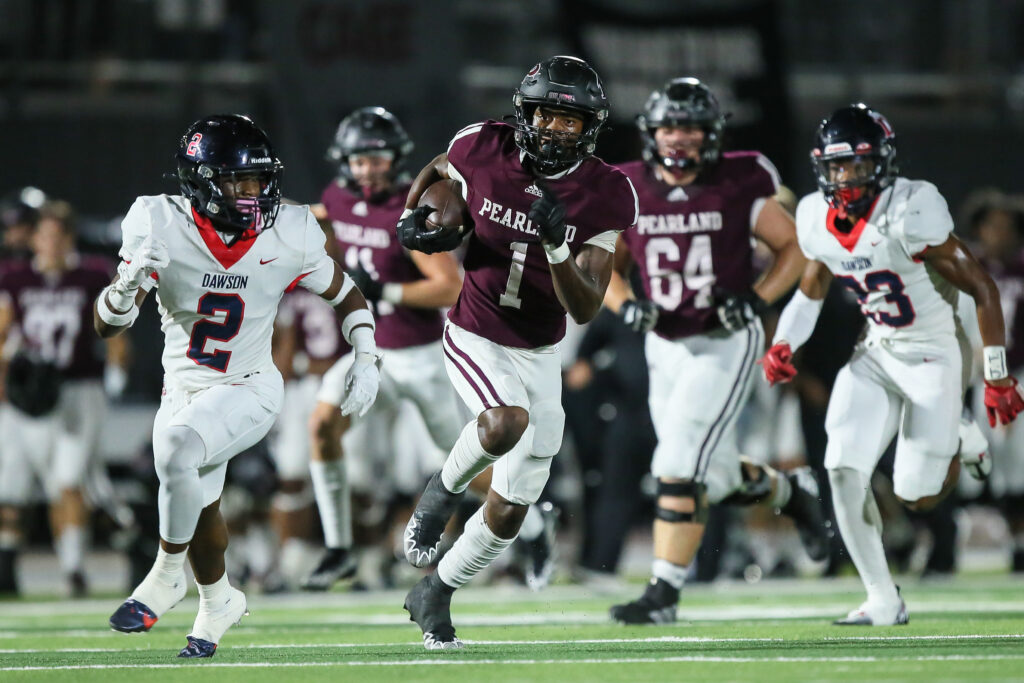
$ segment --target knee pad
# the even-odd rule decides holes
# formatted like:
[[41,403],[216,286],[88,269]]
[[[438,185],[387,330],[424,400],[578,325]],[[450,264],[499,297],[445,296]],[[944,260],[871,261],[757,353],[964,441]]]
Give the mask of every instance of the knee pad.
[[188,427],[180,425],[173,425],[154,434],[153,447],[155,469],[161,480],[167,480],[189,470],[197,470],[201,464],[205,455],[205,446],[197,432]]
[[538,457],[552,457],[558,453],[561,447],[564,429],[565,415],[561,405],[560,399],[540,401],[530,407],[530,420],[534,427],[534,432],[532,444],[532,453]]
[[694,500],[694,512],[683,512],[662,507],[660,503],[656,505],[655,515],[657,519],[671,523],[691,523],[702,524],[706,523],[708,510],[707,489],[704,483],[691,481],[673,482],[665,482],[658,479],[656,493],[658,499],[662,496],[681,498],[688,498]]

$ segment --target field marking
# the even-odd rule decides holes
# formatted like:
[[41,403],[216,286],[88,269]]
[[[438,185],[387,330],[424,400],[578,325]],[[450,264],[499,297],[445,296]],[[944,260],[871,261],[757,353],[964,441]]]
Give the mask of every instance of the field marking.
[[[744,643],[797,643],[821,641],[830,644],[840,644],[844,642],[887,641],[950,641],[987,639],[1000,640],[1024,640],[1024,634],[958,634],[952,635],[871,636],[804,638],[732,638],[664,636],[641,638],[629,638],[534,640],[464,640],[469,645],[505,646],[522,645],[552,645],[671,643],[686,644]],[[287,649],[305,649],[328,648],[340,649],[359,648],[385,648],[421,646],[420,640],[402,642],[360,643],[282,643],[231,645],[232,650]],[[152,650],[157,648],[148,647],[142,648],[110,648],[0,649],[0,654],[83,653],[113,653]]]
[[[707,663],[889,663],[897,661],[910,662],[932,662],[1017,661],[1024,660],[1024,654],[990,655],[950,655],[879,657],[871,656],[819,657],[757,657],[695,656],[565,659],[451,659],[434,658],[399,661],[374,661],[370,660],[319,662],[207,662],[198,665],[204,668],[295,668],[340,666],[349,667],[393,667],[433,665],[442,666],[491,665],[567,665],[590,664],[603,665],[614,664]],[[168,669],[185,667],[189,664],[112,664],[0,667],[0,671],[110,670],[125,669]]]

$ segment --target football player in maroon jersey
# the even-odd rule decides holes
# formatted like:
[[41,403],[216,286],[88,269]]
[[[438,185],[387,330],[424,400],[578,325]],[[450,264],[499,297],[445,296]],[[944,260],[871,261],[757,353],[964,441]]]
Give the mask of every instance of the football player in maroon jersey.
[[127,361],[126,339],[111,339],[106,346],[106,356],[98,352],[90,331],[93,300],[111,279],[112,265],[102,259],[80,255],[75,251],[74,214],[67,202],[49,201],[40,207],[39,220],[29,239],[33,259],[12,264],[0,272],[0,347],[12,333],[18,334],[20,348],[56,368],[63,380],[46,406],[32,400],[41,398],[38,394],[24,402],[12,391],[0,417],[4,453],[0,465],[0,502],[6,506],[0,514],[0,537],[18,538],[18,508],[27,503],[34,477],[40,479],[50,502],[50,519],[60,566],[68,579],[72,595],[79,596],[86,592],[83,564],[89,514],[83,494],[83,485],[98,445],[106,407],[103,380],[106,362],[123,367]]
[[450,618],[450,596],[514,542],[530,504],[538,500],[549,474],[550,462],[561,446],[564,417],[561,405],[560,341],[565,333],[566,311],[579,323],[590,321],[599,310],[610,275],[617,236],[636,222],[636,195],[628,178],[593,155],[597,135],[608,117],[608,104],[599,75],[579,58],[558,56],[540,62],[527,73],[514,95],[515,125],[492,121],[471,125],[456,133],[449,146],[419,173],[412,185],[398,229],[399,239],[410,249],[431,252],[451,250],[461,242],[461,231],[429,228],[424,220],[431,208],[415,208],[426,188],[440,179],[457,179],[475,225],[468,242],[463,289],[449,314],[443,337],[445,361],[450,379],[474,418],[464,429],[441,470],[429,482],[406,529],[405,556],[415,567],[434,562],[444,526],[472,478],[494,463],[489,496],[431,576],[426,577],[406,596],[405,607],[421,628],[427,649],[461,648]]
[[[768,504],[792,516],[811,557],[824,559],[828,539],[812,473],[806,468],[784,475],[740,456],[735,425],[752,387],[754,362],[765,346],[759,313],[793,286],[806,263],[797,245],[793,219],[773,198],[780,185],[775,167],[758,152],[721,152],[725,118],[712,92],[696,78],[676,78],[650,96],[638,121],[645,159],[620,166],[636,187],[640,206],[637,228],[620,236],[615,271],[605,301],[631,328],[645,333],[650,379],[650,408],[658,440],[651,469],[658,482],[652,578],[641,599],[612,607],[612,619],[626,623],[662,623],[674,621],[680,590],[702,539],[708,503]],[[775,260],[759,280],[753,266],[752,236],[766,244]],[[638,268],[644,292],[636,299],[626,279],[633,264]]]

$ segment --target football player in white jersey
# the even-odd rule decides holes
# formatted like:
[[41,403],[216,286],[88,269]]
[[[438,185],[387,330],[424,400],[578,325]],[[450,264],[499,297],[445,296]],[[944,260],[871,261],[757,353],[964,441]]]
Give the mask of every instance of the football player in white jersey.
[[124,632],[145,632],[186,594],[184,563],[187,551],[200,593],[199,611],[181,657],[211,657],[225,631],[246,613],[246,595],[229,585],[223,564],[228,532],[218,507],[228,459],[264,438],[281,409],[283,381],[271,358],[272,328],[281,296],[298,284],[328,300],[342,320],[343,334],[356,353],[346,378],[342,412],[363,414],[374,401],[379,383],[373,318],[361,293],[325,251],[325,235],[307,207],[281,205],[279,179],[282,168],[265,133],[246,116],[220,115],[197,120],[183,135],[177,155],[181,196],[139,196],[122,223],[123,239],[117,278],[96,300],[95,327],[102,338],[119,334],[133,323],[149,290],[156,289],[165,340],[163,356],[164,387],[153,430],[153,450],[159,485],[160,551],[151,571],[110,619],[111,628]]
[[841,625],[892,625],[908,623],[907,609],[888,570],[881,537],[881,520],[869,479],[880,457],[894,435],[897,439],[893,480],[895,494],[912,510],[928,510],[942,500],[957,482],[962,462],[970,469],[978,464],[978,449],[961,447],[961,415],[970,349],[956,316],[957,289],[974,298],[984,348],[985,400],[989,422],[1010,423],[1024,407],[1024,392],[1006,368],[1004,324],[998,290],[991,277],[955,235],[946,203],[933,184],[897,177],[894,133],[886,118],[861,103],[837,110],[820,125],[811,158],[820,190],[801,200],[796,215],[798,240],[809,261],[796,293],[783,312],[770,349],[761,360],[768,382],[789,381],[796,373],[791,356],[810,336],[833,277],[856,294],[868,323],[866,333],[835,381],[826,418],[827,441],[826,460],[840,531],[867,591],[867,601],[835,623]]

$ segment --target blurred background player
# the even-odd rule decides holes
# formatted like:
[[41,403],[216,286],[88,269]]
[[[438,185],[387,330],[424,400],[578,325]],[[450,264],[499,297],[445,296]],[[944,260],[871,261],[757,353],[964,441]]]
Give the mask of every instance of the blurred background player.
[[341,121],[327,156],[338,164],[338,177],[326,187],[315,213],[331,222],[339,260],[374,310],[377,343],[384,353],[381,389],[371,415],[353,422],[338,410],[343,399],[345,372],[352,355],[346,355],[323,380],[310,421],[311,456],[310,471],[328,552],[303,585],[307,590],[326,590],[336,581],[356,573],[356,561],[352,553],[352,519],[350,487],[342,448],[342,436],[349,451],[366,458],[380,434],[368,425],[383,418],[385,424],[393,424],[402,400],[414,402],[435,444],[447,452],[457,441],[461,424],[453,394],[442,364],[441,336],[444,321],[439,309],[454,305],[462,285],[455,257],[446,253],[428,254],[406,249],[395,239],[394,228],[402,211],[409,185],[402,168],[414,145],[398,119],[380,106],[357,109]]
[[1008,370],[1003,315],[995,282],[953,232],[953,223],[944,200],[933,184],[897,177],[895,134],[885,117],[861,103],[837,110],[819,126],[810,158],[820,191],[802,198],[797,211],[798,240],[808,261],[799,288],[783,312],[772,345],[762,360],[768,382],[789,381],[796,374],[791,355],[812,333],[825,295],[833,277],[856,294],[869,324],[868,331],[835,381],[826,418],[828,437],[826,459],[839,529],[868,594],[866,602],[835,623],[839,625],[892,625],[908,623],[907,608],[890,574],[882,545],[881,520],[869,479],[892,438],[897,435],[893,477],[893,491],[911,511],[933,509],[955,486],[962,466],[977,470],[985,444],[972,443],[971,430],[961,427],[963,392],[970,373],[970,347],[956,314],[957,288],[974,298],[984,351],[984,401],[990,425],[1011,423],[1024,407],[1024,393]]
[[[50,504],[50,522],[61,570],[67,578],[72,596],[85,595],[86,583],[83,569],[90,515],[83,488],[90,471],[100,466],[94,462],[106,411],[104,384],[105,364],[116,366],[122,378],[127,360],[127,347],[125,339],[112,339],[104,345],[91,334],[92,302],[109,281],[113,267],[105,259],[81,255],[75,251],[75,218],[69,203],[49,200],[38,209],[38,223],[29,235],[31,260],[8,263],[0,272],[0,346],[20,349],[10,364],[0,360],[0,377],[7,371],[8,402],[0,408],[0,433],[4,434],[0,474],[0,501],[6,506],[0,513],[0,538],[17,539],[19,532],[18,508],[28,504],[38,479]],[[52,382],[36,383],[39,373],[51,373]],[[4,562],[13,560],[7,550],[17,543],[4,543]]]
[[281,206],[279,181],[282,167],[266,134],[247,116],[217,114],[192,123],[180,140],[177,157],[181,195],[139,196],[122,223],[123,241],[118,277],[97,298],[95,328],[102,338],[120,334],[137,319],[139,304],[157,287],[164,333],[164,388],[153,428],[154,459],[159,480],[160,549],[152,570],[110,618],[111,628],[124,632],[146,632],[186,594],[184,566],[187,550],[200,595],[198,614],[179,657],[196,658],[212,657],[223,634],[246,613],[246,595],[229,584],[225,569],[227,530],[219,506],[229,459],[261,440],[269,431],[280,410],[284,383],[271,358],[272,327],[283,292],[298,284],[324,297],[342,320],[343,335],[356,351],[345,375],[343,413],[366,413],[379,385],[373,319],[359,290],[325,251],[323,230],[307,207]]
[[473,418],[464,428],[441,471],[429,480],[406,530],[406,557],[415,567],[427,566],[436,559],[442,531],[469,483],[492,464],[492,484],[485,501],[432,574],[426,577],[407,594],[404,606],[421,629],[427,650],[462,648],[450,619],[450,595],[498,557],[516,538],[530,505],[537,501],[549,476],[551,460],[561,447],[564,419],[561,403],[561,366],[559,344],[565,333],[567,311],[577,323],[590,322],[599,311],[611,270],[617,235],[636,223],[636,193],[625,175],[593,156],[597,135],[608,118],[608,102],[599,76],[584,60],[558,55],[534,65],[514,93],[515,125],[489,121],[465,127],[454,136],[446,152],[437,156],[414,179],[397,233],[409,249],[434,252],[449,251],[462,243],[462,229],[430,229],[425,222],[431,207],[415,208],[426,189],[439,179],[457,179],[474,224],[464,261],[465,284],[443,330],[447,373]]
[[[807,468],[785,475],[741,456],[734,426],[751,392],[754,362],[765,344],[760,312],[789,291],[804,267],[792,218],[773,197],[780,190],[777,170],[760,152],[721,152],[726,118],[709,88],[695,78],[677,78],[651,94],[638,121],[645,159],[620,165],[638,190],[640,212],[637,229],[621,234],[605,303],[636,331],[646,332],[646,354],[650,375],[650,409],[658,440],[651,468],[658,481],[652,578],[641,599],[611,607],[612,619],[626,623],[662,623],[674,621],[679,594],[703,536],[709,503],[766,504],[793,516],[811,557],[822,560],[827,550],[827,534],[818,502],[818,486]],[[774,257],[765,274],[754,284],[752,236],[765,243]],[[645,299],[635,299],[627,279],[633,263],[639,268]]]

